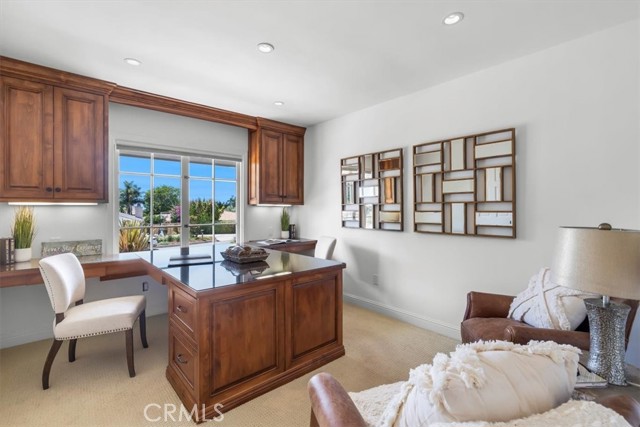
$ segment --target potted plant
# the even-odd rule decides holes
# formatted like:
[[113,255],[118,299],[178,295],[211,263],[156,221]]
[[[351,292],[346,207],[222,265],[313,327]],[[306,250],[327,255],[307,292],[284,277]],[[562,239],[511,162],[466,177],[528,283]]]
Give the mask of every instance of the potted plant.
[[11,227],[11,234],[14,239],[15,249],[15,262],[23,262],[31,259],[31,247],[35,233],[35,220],[33,208],[24,206],[17,208],[14,215],[14,221]]
[[285,239],[289,238],[289,234],[290,216],[286,208],[287,207],[283,207],[282,213],[280,218],[281,226],[281,238]]

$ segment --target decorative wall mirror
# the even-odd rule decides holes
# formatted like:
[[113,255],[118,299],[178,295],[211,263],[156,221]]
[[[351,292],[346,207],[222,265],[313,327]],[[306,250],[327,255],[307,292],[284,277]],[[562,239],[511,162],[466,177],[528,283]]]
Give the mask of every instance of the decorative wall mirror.
[[414,207],[414,228],[415,232],[515,238],[516,232],[515,129],[501,130],[415,145],[413,149]]
[[341,159],[342,205],[341,221],[343,227],[403,231],[403,149],[394,149],[385,151]]

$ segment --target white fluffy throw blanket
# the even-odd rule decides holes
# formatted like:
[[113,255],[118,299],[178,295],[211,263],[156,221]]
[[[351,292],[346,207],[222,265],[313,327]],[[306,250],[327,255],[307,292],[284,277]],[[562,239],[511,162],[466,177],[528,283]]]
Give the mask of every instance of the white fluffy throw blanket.
[[[573,347],[547,342],[533,342],[526,346],[499,341],[462,345],[449,357],[441,353],[435,357],[433,365],[422,365],[411,371],[409,381],[377,387],[350,395],[369,426],[382,427],[424,427],[429,426],[448,427],[567,426],[628,426],[625,420],[615,412],[593,402],[573,401],[566,402],[575,382],[575,365],[579,351]],[[506,399],[489,384],[492,380],[485,375],[485,369],[495,377],[494,367],[479,362],[485,354],[499,357],[493,361],[499,365],[509,364],[502,356],[523,359],[532,366],[533,372],[541,369],[535,360],[547,358],[558,367],[550,368],[554,377],[565,377],[548,386],[540,383],[541,379],[530,373],[525,372],[518,378],[510,378],[514,381],[513,386],[499,384],[506,395],[517,394]],[[502,411],[495,406],[505,407],[507,416],[515,407],[524,410],[524,415],[490,419],[486,415]],[[480,418],[469,418],[469,406],[479,409]],[[539,397],[530,393],[530,387],[539,387],[542,391]],[[519,396],[512,387],[527,391]],[[524,377],[528,374],[534,376],[530,381]],[[477,395],[486,391],[491,395]],[[460,422],[464,420],[490,420]],[[524,368],[520,364],[518,373]]]

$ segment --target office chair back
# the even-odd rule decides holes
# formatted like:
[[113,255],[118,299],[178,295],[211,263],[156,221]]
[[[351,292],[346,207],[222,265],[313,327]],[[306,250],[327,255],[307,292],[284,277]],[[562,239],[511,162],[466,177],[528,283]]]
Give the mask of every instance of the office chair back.
[[327,259],[331,259],[336,243],[336,238],[328,236],[322,236],[318,238],[315,250],[314,257],[319,258]]
[[80,263],[74,254],[70,253],[65,253],[45,258],[40,261],[40,269],[54,312],[58,314],[66,312],[71,305],[76,301],[84,299],[85,291],[85,281],[84,272]]

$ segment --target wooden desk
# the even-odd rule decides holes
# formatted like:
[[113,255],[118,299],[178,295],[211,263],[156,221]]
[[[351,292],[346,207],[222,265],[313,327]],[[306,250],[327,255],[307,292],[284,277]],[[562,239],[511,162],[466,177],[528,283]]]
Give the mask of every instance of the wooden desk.
[[[223,262],[219,252],[227,246],[208,246],[191,249],[195,252],[209,253],[215,261],[208,264],[168,267],[169,257],[179,251],[165,250],[143,253],[96,257],[81,257],[86,276],[107,279],[143,275],[147,274],[167,287],[169,295],[169,358],[166,377],[189,412],[196,407],[198,421],[208,420],[338,358],[345,354],[342,333],[342,270],[346,267],[343,263],[268,249],[269,256],[265,261],[245,265]],[[42,283],[36,260],[4,267],[0,271],[1,286],[31,285]]]
[[[156,253],[150,262],[161,272],[162,282],[169,287],[169,362],[165,375],[187,409],[197,408],[199,421],[210,420],[216,416],[340,357],[345,354],[342,335],[342,263],[268,249],[269,257],[264,261],[243,265],[227,261],[210,264],[170,267],[166,265],[167,259],[157,258]],[[216,260],[221,258],[215,247],[213,255]]]
[[[297,253],[305,255],[313,256],[317,242],[317,240],[300,238],[301,239],[279,239],[257,240],[244,242],[248,245],[292,253]],[[267,244],[263,243],[270,240],[287,240],[283,242]]]
[[[127,254],[84,256],[78,258],[82,265],[86,278],[100,278],[100,280],[108,280],[145,275],[150,274],[150,268],[149,264],[136,255],[136,254]],[[0,288],[6,287],[32,285],[42,285],[43,281],[40,273],[37,258],[30,261],[5,265],[0,265]]]

